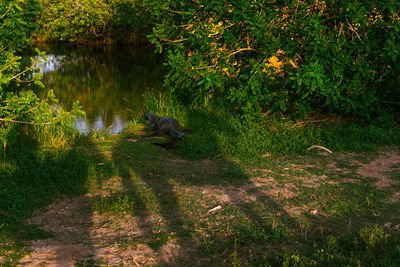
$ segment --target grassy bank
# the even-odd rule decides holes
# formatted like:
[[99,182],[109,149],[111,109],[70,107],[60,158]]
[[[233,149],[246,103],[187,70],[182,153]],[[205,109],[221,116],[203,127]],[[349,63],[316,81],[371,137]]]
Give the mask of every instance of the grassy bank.
[[[400,144],[400,128],[393,119],[389,118],[383,123],[378,120],[372,123],[360,123],[353,119],[344,119],[337,117],[331,117],[317,114],[310,118],[302,120],[295,120],[278,117],[261,116],[257,117],[245,117],[224,111],[212,111],[186,110],[182,108],[170,108],[154,101],[148,105],[150,109],[161,116],[168,116],[176,118],[187,128],[194,130],[194,132],[186,135],[184,144],[174,152],[186,158],[195,159],[220,157],[224,158],[228,157],[249,163],[256,162],[265,155],[290,155],[305,154],[308,148],[313,145],[323,146],[335,152],[351,152],[372,151],[383,145]],[[140,128],[143,121],[139,119],[138,123],[133,122],[124,130],[125,134],[138,134],[137,124]]]
[[[350,122],[326,121],[322,123],[296,122],[281,119],[247,120],[222,112],[168,110],[150,107],[159,114],[173,116],[195,132],[186,134],[184,143],[177,150],[167,151],[151,144],[154,140],[141,138],[142,121],[133,122],[119,135],[93,134],[85,137],[71,136],[68,142],[53,149],[55,140],[20,137],[25,141],[7,148],[6,159],[2,161],[0,171],[0,223],[1,263],[15,265],[17,259],[30,252],[33,258],[38,253],[32,240],[42,240],[41,246],[56,240],[69,244],[81,244],[87,254],[75,260],[85,266],[109,263],[106,257],[89,256],[99,247],[106,248],[114,247],[119,251],[148,251],[136,259],[141,264],[163,264],[182,265],[189,262],[199,265],[277,265],[371,264],[394,265],[400,261],[399,232],[394,227],[400,223],[398,193],[399,187],[399,129],[395,127],[364,126]],[[374,177],[373,172],[362,170],[372,164],[382,167],[383,178]],[[321,145],[333,150],[333,154],[305,150],[312,145]],[[61,264],[61,251],[58,257],[46,263]],[[381,165],[382,159],[391,157],[396,160]],[[119,261],[134,265],[133,259],[125,258]],[[181,254],[167,253],[170,249]],[[70,237],[63,241],[63,233]],[[382,188],[379,183],[387,181]],[[164,253],[166,258],[158,257]]]

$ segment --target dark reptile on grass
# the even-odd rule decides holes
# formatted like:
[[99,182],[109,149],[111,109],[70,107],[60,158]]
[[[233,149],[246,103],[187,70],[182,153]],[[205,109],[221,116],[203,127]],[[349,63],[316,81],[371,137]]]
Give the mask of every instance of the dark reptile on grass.
[[148,122],[149,126],[145,127],[143,131],[149,132],[144,137],[149,137],[158,135],[162,135],[166,134],[173,138],[173,141],[164,143],[152,143],[153,145],[157,145],[162,147],[166,149],[172,149],[177,147],[183,142],[183,138],[186,132],[192,132],[192,130],[182,127],[178,121],[173,118],[169,117],[160,117],[148,111],[144,111],[145,116],[148,118],[147,124]]

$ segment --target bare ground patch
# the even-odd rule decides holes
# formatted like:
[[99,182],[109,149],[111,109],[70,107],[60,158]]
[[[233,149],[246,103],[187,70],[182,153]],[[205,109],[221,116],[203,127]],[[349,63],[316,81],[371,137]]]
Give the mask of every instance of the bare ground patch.
[[400,156],[399,152],[396,148],[396,150],[391,150],[382,152],[379,157],[370,162],[366,164],[362,163],[359,163],[360,167],[356,170],[358,174],[363,177],[371,177],[379,179],[374,185],[379,189],[380,189],[394,185],[396,185],[400,182],[393,180],[389,178],[387,172],[392,171],[400,171]]
[[152,236],[156,235],[158,230],[156,227],[151,227],[163,222],[161,217],[157,216],[142,217],[125,214],[117,216],[102,215],[91,211],[91,198],[86,195],[57,201],[48,207],[47,211],[37,212],[26,223],[30,225],[39,225],[40,229],[52,233],[55,237],[28,242],[31,252],[18,262],[27,266],[71,266],[77,263],[99,262],[105,265],[115,265],[124,264],[128,266],[137,265],[144,266],[158,264],[166,264],[173,263],[175,258],[182,257],[183,251],[188,251],[172,240],[155,251],[147,245],[152,241]]

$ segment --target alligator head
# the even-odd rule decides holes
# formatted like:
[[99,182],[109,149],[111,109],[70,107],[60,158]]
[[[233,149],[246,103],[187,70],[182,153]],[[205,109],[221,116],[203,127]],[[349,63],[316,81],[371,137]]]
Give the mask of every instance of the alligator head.
[[147,123],[151,124],[157,122],[160,118],[160,117],[146,110],[145,109],[144,114],[149,120],[149,122]]

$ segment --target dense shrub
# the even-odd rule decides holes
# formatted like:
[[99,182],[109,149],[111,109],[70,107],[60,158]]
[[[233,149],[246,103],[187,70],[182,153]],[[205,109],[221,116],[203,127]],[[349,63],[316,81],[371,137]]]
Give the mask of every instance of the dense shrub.
[[50,0],[41,0],[42,7],[39,21],[40,25],[40,29],[37,33],[38,38],[74,41],[81,39],[104,41],[109,42],[115,40],[121,40],[128,37],[126,35],[142,31],[149,25],[150,20],[143,6],[140,1],[128,0],[109,0],[105,1],[89,0],[76,1],[74,0],[58,1]]
[[177,92],[181,99],[189,103],[208,104],[210,100],[218,96],[226,97],[232,105],[253,112],[275,111],[301,113],[319,110],[326,112],[361,115],[368,118],[376,113],[377,107],[383,104],[398,104],[400,99],[399,59],[400,47],[400,2],[391,0],[379,1],[309,1],[278,1],[220,0],[212,1],[200,0],[196,1],[144,0],[148,8],[155,17],[156,24],[150,37],[152,41],[160,50],[167,48],[168,62],[171,69],[165,81]]

